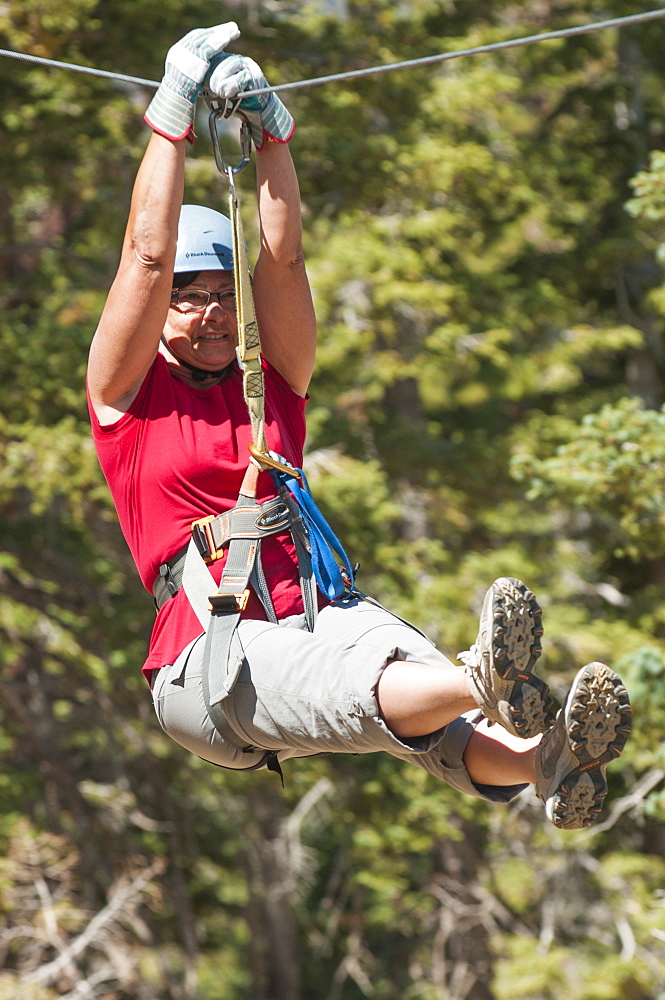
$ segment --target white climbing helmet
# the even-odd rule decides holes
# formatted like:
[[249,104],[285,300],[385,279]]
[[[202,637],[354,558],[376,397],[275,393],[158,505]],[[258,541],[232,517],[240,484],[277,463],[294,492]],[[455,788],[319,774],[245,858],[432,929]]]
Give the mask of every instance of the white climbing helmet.
[[216,270],[233,271],[233,238],[231,222],[227,217],[216,211],[203,206],[191,205],[183,205],[180,213],[174,273],[193,271]]

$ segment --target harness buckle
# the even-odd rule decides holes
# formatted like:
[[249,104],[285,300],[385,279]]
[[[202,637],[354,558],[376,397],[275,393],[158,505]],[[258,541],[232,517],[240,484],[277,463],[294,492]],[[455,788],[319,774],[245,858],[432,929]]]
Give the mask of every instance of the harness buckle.
[[191,523],[191,527],[193,540],[201,556],[206,563],[214,562],[222,554],[217,549],[212,530],[211,524],[215,519],[216,515],[209,515]]
[[213,614],[230,613],[239,612],[245,610],[250,596],[250,591],[248,587],[240,594],[214,594],[209,597],[209,609]]
[[170,596],[172,597],[176,595],[179,588],[174,577],[173,576],[169,562],[165,562],[159,566],[159,576],[164,582]]

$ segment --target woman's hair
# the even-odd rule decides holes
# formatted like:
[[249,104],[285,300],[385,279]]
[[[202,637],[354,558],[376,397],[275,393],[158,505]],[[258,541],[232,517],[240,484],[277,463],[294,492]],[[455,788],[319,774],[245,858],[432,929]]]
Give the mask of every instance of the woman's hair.
[[194,283],[201,271],[188,271],[173,274],[172,289],[180,289]]

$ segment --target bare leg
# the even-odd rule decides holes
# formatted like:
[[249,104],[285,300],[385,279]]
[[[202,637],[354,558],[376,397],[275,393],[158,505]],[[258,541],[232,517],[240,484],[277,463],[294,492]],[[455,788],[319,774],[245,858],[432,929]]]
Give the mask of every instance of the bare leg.
[[[393,661],[386,666],[377,686],[377,698],[382,718],[397,737],[402,739],[425,735],[436,731],[477,706],[470,693],[469,684],[465,671],[455,667],[447,668],[409,661]],[[499,725],[490,727],[484,719],[471,737],[465,751],[464,760],[472,781],[477,784],[508,785],[535,782],[535,749],[542,737],[523,739],[512,735]]]
[[429,734],[443,727],[465,712],[478,707],[471,694],[468,680],[464,668],[452,667],[448,668],[409,661],[393,661],[385,667],[378,684],[376,694],[381,715],[392,732],[399,738],[410,738]]
[[542,738],[540,735],[529,739],[523,739],[514,736],[498,725],[490,727],[484,719],[472,734],[464,753],[464,761],[471,780],[476,784],[497,785],[507,785],[529,783],[536,783],[535,765],[536,749]]

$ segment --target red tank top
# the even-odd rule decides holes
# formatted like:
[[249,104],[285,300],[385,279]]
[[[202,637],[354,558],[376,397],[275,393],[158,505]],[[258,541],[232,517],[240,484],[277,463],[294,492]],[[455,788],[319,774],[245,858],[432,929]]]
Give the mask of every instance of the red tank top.
[[[235,504],[249,458],[248,446],[252,440],[249,417],[243,397],[241,372],[235,365],[223,384],[206,389],[195,389],[171,374],[164,358],[158,354],[130,410],[111,425],[101,427],[89,403],[93,436],[100,464],[112,494],[121,527],[145,588],[151,592],[160,565],[173,557],[190,540],[192,521],[231,509]],[[268,446],[296,466],[301,466],[305,434],[305,400],[293,391],[278,372],[264,361],[266,412],[265,432]],[[183,648],[202,630],[182,588],[157,614],[143,673],[173,662]],[[294,545],[288,534],[271,536],[262,542],[263,565],[278,618],[303,612]],[[257,498],[260,503],[276,494],[270,473],[260,474]],[[264,609],[253,592],[243,617],[265,619]],[[219,559],[210,569],[219,581],[225,559]]]

